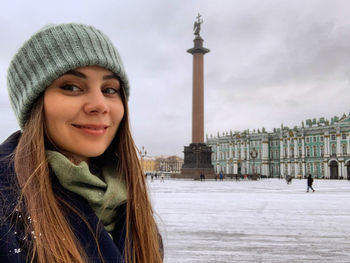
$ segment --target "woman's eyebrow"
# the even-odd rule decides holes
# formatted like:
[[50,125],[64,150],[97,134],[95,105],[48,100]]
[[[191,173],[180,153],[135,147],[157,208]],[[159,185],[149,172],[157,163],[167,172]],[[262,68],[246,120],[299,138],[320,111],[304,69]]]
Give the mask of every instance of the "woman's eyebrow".
[[78,71],[74,70],[69,70],[71,71],[68,71],[62,75],[72,75],[82,78],[86,79],[87,77],[86,75]]
[[[78,71],[74,70],[70,70],[63,74],[64,75],[72,75],[85,79],[89,78],[84,74]],[[119,77],[116,74],[112,73],[113,74],[103,76],[103,80],[115,79],[119,81]]]
[[119,77],[115,74],[114,73],[110,75],[107,75],[103,76],[103,80],[116,79],[119,81]]

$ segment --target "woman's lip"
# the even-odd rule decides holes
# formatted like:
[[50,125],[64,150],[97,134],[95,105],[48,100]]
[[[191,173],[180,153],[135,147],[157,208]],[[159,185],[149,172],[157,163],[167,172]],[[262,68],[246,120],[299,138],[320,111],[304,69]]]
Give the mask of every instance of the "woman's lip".
[[88,124],[72,124],[72,126],[78,129],[78,130],[83,132],[87,134],[94,135],[101,135],[105,134],[106,131],[109,126],[108,125],[104,125]]
[[99,130],[107,129],[108,127],[108,125],[100,124],[72,124],[74,127],[82,129],[86,129]]

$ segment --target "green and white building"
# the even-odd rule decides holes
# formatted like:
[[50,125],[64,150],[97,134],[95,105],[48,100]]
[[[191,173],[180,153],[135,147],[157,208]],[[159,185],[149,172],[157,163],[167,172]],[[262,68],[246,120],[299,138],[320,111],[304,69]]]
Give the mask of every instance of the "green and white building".
[[344,113],[343,117],[333,117],[330,122],[324,118],[308,120],[299,127],[289,128],[281,125],[281,128],[275,128],[272,132],[268,132],[264,129],[251,132],[248,130],[241,132],[226,132],[216,136],[207,136],[206,141],[207,145],[212,147],[212,163],[217,174],[221,171],[225,174],[235,175],[236,174],[248,174],[257,173],[269,177],[276,177],[289,175],[297,177],[306,175],[310,173],[316,178],[345,179],[350,177],[350,115],[346,116]]

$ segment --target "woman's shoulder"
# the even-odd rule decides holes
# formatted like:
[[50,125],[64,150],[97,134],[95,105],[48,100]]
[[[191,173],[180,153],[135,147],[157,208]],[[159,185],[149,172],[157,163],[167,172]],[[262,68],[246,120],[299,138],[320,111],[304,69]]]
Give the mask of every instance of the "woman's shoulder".
[[18,140],[20,136],[20,132],[16,132],[10,136],[7,140],[0,145],[0,218],[8,215],[12,211],[17,202],[17,180],[14,169],[13,157],[12,154],[17,145]]
[[13,159],[13,153],[16,147],[21,134],[19,131],[13,134],[0,144],[0,262],[26,262],[22,256],[22,252],[19,245],[19,238],[20,234],[15,230],[11,215],[13,213],[17,200],[16,186],[17,182],[14,170]]
[[12,185],[13,183],[14,166],[13,157],[14,150],[15,150],[18,143],[18,141],[21,135],[21,131],[17,131],[7,138],[4,142],[0,144],[0,188],[1,188],[8,185]]
[[21,135],[21,131],[16,131],[8,137],[5,141],[0,144],[0,162],[7,158],[9,156],[13,153],[17,145]]

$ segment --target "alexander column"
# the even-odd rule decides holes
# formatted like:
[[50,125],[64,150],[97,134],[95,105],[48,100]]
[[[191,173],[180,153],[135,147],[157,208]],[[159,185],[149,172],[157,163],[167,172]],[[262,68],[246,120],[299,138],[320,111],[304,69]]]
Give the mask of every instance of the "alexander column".
[[198,179],[202,173],[206,178],[212,178],[214,175],[214,170],[211,161],[211,148],[204,143],[204,54],[205,54],[211,51],[203,46],[203,40],[200,35],[201,25],[204,22],[199,13],[194,24],[194,33],[195,37],[194,42],[194,47],[186,51],[193,55],[193,66],[192,97],[192,142],[189,146],[185,146],[184,153],[184,162],[181,173],[182,177]]

